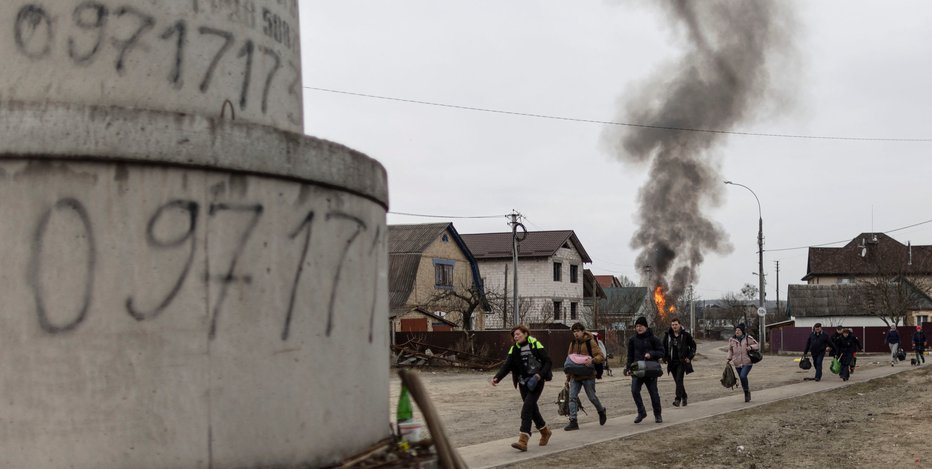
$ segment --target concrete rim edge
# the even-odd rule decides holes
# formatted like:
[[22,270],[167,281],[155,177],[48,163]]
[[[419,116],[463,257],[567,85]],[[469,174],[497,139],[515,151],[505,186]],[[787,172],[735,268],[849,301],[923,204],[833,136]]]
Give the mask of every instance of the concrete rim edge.
[[0,159],[16,159],[29,158],[165,165],[246,173],[306,182],[351,192],[370,199],[388,209],[387,172],[379,162],[357,151],[337,143],[261,125],[195,115],[109,106],[91,106],[56,103],[29,103],[8,101],[0,103]]

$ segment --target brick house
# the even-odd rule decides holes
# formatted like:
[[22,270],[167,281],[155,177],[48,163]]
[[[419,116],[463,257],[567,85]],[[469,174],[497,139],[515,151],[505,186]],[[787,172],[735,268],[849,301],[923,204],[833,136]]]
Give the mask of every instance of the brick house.
[[[528,232],[518,249],[518,290],[521,321],[525,323],[560,325],[566,326],[580,320],[583,312],[584,288],[584,264],[592,262],[573,230]],[[489,326],[505,327],[505,316],[509,318],[507,324],[511,324],[512,315],[510,302],[512,289],[512,232],[497,233],[463,234],[462,238],[478,262],[483,284],[490,298],[495,297],[505,299],[498,308],[492,304],[496,314],[489,315]]]
[[[454,328],[483,329],[486,309],[483,299],[484,295],[476,261],[452,223],[437,223],[433,224],[388,225],[389,263],[389,291],[390,313],[393,331],[421,331],[450,330]],[[470,300],[474,308],[467,324],[463,323],[464,312],[468,311]]]

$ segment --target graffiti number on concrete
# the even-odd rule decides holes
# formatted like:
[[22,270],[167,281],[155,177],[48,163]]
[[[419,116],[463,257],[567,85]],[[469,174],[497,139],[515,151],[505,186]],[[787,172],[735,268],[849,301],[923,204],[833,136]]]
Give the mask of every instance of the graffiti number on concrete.
[[341,252],[339,264],[334,274],[333,285],[328,306],[328,314],[325,334],[329,337],[331,335],[333,327],[333,319],[337,290],[338,286],[339,287],[343,268],[350,248],[361,232],[367,228],[366,223],[358,217],[341,212],[329,212],[326,217],[327,220],[334,219],[352,221],[355,225],[355,230],[347,239],[343,251]]
[[[94,280],[96,257],[96,246],[89,216],[87,210],[78,200],[71,198],[65,198],[60,200],[43,214],[39,221],[34,235],[32,252],[29,267],[29,282],[33,290],[39,324],[44,331],[51,334],[63,333],[72,330],[82,323],[85,319],[91,303]],[[55,324],[50,320],[45,300],[45,289],[42,281],[43,275],[43,252],[46,248],[45,238],[52,216],[57,212],[71,212],[78,217],[83,229],[87,246],[86,259],[86,267],[82,277],[84,281],[84,290],[77,313],[73,319],[62,324]]]
[[223,45],[218,49],[211,61],[200,84],[199,88],[202,93],[208,90],[216,68],[221,59],[232,45],[234,39],[233,34],[227,31],[201,26],[197,31],[202,35],[211,35],[221,37],[224,41]]
[[43,58],[50,53],[53,39],[52,22],[48,13],[40,6],[32,4],[27,4],[20,9],[17,15],[14,27],[14,38],[19,50],[28,57],[35,59]]
[[[180,274],[170,291],[158,306],[148,312],[144,312],[135,307],[133,297],[126,298],[126,308],[129,315],[140,321],[158,316],[173,300],[179,292],[191,269],[196,249],[196,239],[194,235],[196,230],[199,208],[196,202],[188,200],[173,200],[161,206],[149,220],[146,233],[147,242],[151,246],[158,249],[171,249],[181,246],[186,243],[190,244],[187,258]],[[158,239],[156,235],[156,226],[168,210],[181,210],[187,212],[188,226],[185,232],[175,238],[166,240]]]
[[186,44],[187,28],[185,20],[179,20],[174,25],[163,32],[160,38],[166,40],[171,38],[172,36],[177,35],[175,54],[175,62],[169,75],[169,81],[177,87],[181,86],[181,79],[183,71],[184,53],[184,49]]
[[211,204],[209,211],[210,216],[214,217],[219,213],[225,211],[237,213],[244,213],[251,217],[241,235],[226,273],[216,278],[221,284],[219,295],[213,311],[209,332],[209,339],[215,339],[218,320],[230,285],[240,280],[250,282],[250,277],[239,278],[235,275],[239,259],[245,247],[263,212],[263,206],[258,204],[252,205],[226,204]]
[[290,295],[281,337],[283,341],[287,340],[289,336],[295,302],[299,284],[308,253],[311,236],[311,228],[315,212],[311,211],[289,237],[293,239],[304,231],[304,239],[301,254],[296,271]]
[[88,31],[94,36],[92,45],[89,46],[85,52],[79,51],[78,40],[73,36],[68,38],[68,53],[70,58],[77,64],[82,65],[90,63],[94,58],[100,49],[104,40],[105,34],[105,27],[107,23],[109,13],[107,7],[97,2],[84,2],[76,7],[73,13],[73,20],[76,26],[81,30]]

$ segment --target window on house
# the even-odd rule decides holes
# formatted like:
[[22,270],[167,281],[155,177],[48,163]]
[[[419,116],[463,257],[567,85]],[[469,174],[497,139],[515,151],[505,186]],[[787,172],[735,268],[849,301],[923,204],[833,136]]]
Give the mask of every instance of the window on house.
[[572,320],[576,320],[578,315],[578,303],[576,302],[571,302],[570,305],[570,319]]
[[553,306],[554,320],[560,320],[562,316],[562,301],[553,301]]
[[570,283],[578,283],[578,265],[570,265]]
[[553,267],[553,279],[557,282],[562,281],[562,263],[560,262],[554,262]]
[[453,279],[454,261],[440,260],[434,260],[435,276],[435,288],[453,288]]
[[926,322],[929,322],[929,316],[925,315],[921,315],[916,317],[916,321],[917,325],[921,325]]

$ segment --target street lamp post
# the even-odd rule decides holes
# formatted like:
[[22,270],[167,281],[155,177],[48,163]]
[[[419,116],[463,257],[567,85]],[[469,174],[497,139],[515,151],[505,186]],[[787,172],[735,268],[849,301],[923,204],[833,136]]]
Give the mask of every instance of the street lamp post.
[[[734,185],[742,187],[748,190],[755,198],[758,204],[759,216],[758,249],[759,259],[759,268],[758,272],[759,282],[759,310],[766,311],[764,296],[765,292],[763,265],[763,230],[761,206],[759,199],[755,192],[747,186],[727,180],[723,183],[730,185]],[[766,322],[766,316],[762,314],[760,324],[760,335],[762,350],[765,348],[766,342],[765,330]]]

